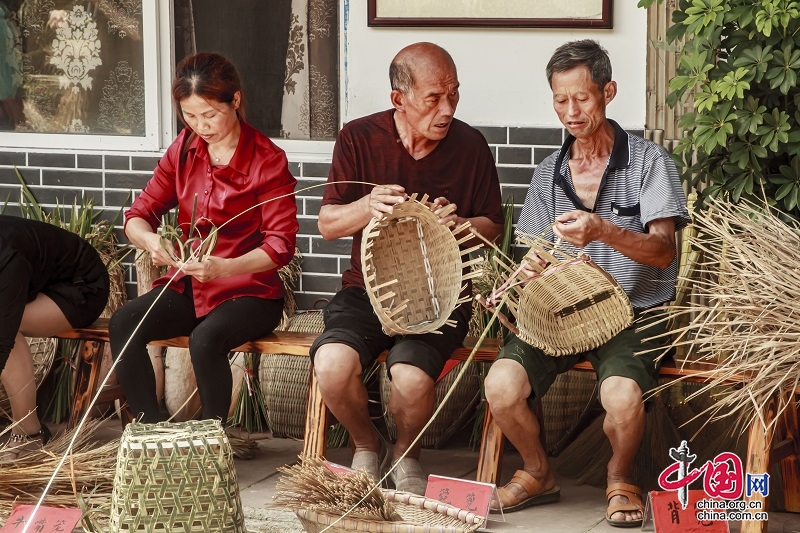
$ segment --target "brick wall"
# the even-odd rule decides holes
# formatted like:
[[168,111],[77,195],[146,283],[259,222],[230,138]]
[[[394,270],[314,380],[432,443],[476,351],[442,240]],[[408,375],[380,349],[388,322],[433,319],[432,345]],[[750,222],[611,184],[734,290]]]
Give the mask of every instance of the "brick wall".
[[[0,203],[8,199],[7,214],[18,214],[20,186],[13,169],[16,165],[41,204],[48,207],[70,205],[84,196],[93,198],[96,208],[104,212],[104,218],[112,219],[121,207],[129,205],[133,197],[143,188],[158,160],[158,154],[130,154],[81,151],[67,151],[52,153],[22,151],[0,147]],[[349,265],[350,239],[326,241],[318,234],[317,223],[323,188],[319,187],[298,194],[297,201],[300,229],[296,240],[303,255],[303,273],[296,291],[299,308],[309,310],[319,299],[331,297],[340,286],[341,274]],[[535,166],[562,144],[563,130],[559,128],[485,126],[479,128],[487,139],[496,161],[504,198],[513,197],[516,222]],[[298,162],[290,160],[289,168],[298,181],[298,189],[326,182],[330,161]],[[135,295],[135,271],[129,267],[127,277],[129,295]],[[631,131],[641,136],[642,131]]]

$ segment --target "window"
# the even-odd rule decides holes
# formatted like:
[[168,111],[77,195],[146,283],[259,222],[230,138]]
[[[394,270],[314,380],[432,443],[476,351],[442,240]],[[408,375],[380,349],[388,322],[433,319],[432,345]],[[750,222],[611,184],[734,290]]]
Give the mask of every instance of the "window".
[[213,51],[221,53],[232,60],[240,74],[248,103],[247,118],[252,125],[271,137],[293,139],[333,140],[338,130],[339,117],[338,74],[338,0],[239,0],[224,2],[216,0],[174,0],[175,44],[176,61],[196,51]]
[[339,126],[339,0],[175,0],[171,2],[137,0],[0,0],[0,147],[121,151],[160,151],[172,141],[176,133],[170,91],[175,62],[194,51],[213,50],[227,55],[238,67],[248,99],[248,121],[294,154],[329,154]]
[[146,72],[145,65],[158,65],[156,46],[156,10],[154,3],[141,0],[108,0],[86,1],[58,0],[0,0],[0,116],[0,130],[24,133],[18,136],[4,136],[4,145],[37,146],[72,145],[97,146],[99,137],[118,139],[102,143],[110,148],[157,148],[158,115],[157,70]]

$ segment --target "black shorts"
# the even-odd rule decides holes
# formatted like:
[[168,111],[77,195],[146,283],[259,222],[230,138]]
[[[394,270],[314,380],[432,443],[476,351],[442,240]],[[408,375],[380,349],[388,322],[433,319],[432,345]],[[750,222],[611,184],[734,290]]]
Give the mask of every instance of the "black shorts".
[[392,365],[399,362],[412,365],[424,371],[436,382],[446,362],[455,349],[461,347],[468,330],[468,325],[465,319],[457,309],[449,317],[457,323],[454,327],[445,325],[436,333],[390,336],[385,334],[365,290],[358,287],[349,287],[338,292],[323,311],[325,328],[312,345],[310,352],[312,363],[317,349],[324,344],[333,343],[345,344],[358,352],[362,370],[368,368],[370,364],[376,360],[383,351],[389,350],[386,362],[390,375]]

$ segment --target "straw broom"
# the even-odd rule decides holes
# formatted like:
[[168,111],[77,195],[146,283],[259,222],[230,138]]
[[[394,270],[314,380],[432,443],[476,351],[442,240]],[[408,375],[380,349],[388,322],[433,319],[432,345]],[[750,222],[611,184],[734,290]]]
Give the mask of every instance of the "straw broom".
[[398,521],[403,519],[396,512],[393,504],[387,500],[380,488],[374,486],[372,478],[364,472],[358,471],[342,475],[336,474],[326,467],[322,459],[306,456],[300,456],[300,464],[277,468],[283,475],[278,481],[273,499],[278,506],[294,509],[307,509],[341,515],[347,513],[349,517],[380,521]]

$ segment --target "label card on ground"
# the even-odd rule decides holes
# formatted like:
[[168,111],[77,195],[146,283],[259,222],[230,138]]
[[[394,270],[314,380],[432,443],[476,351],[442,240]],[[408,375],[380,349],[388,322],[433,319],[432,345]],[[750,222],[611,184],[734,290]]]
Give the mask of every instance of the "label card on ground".
[[656,533],[729,533],[728,521],[724,520],[700,520],[699,516],[698,501],[708,498],[703,490],[689,490],[686,509],[684,509],[678,498],[678,493],[674,491],[652,491],[648,493],[644,516],[644,525],[643,530],[647,530],[647,525],[652,524]]
[[45,533],[72,532],[82,516],[82,511],[79,509],[39,507],[34,514],[35,505],[22,505],[16,504],[6,522],[0,529],[0,533],[20,533],[27,527],[27,532]]
[[487,517],[492,496],[496,490],[496,486],[493,484],[434,475],[429,475],[425,497],[437,500],[461,509],[467,510],[483,517]]

